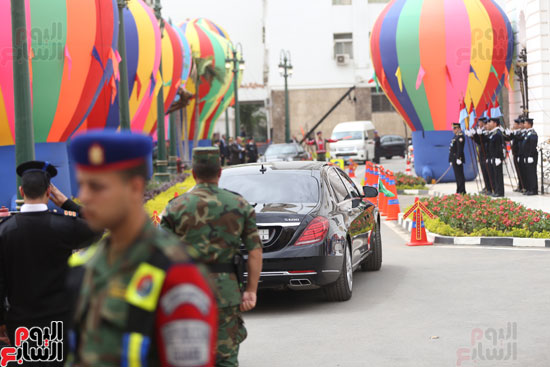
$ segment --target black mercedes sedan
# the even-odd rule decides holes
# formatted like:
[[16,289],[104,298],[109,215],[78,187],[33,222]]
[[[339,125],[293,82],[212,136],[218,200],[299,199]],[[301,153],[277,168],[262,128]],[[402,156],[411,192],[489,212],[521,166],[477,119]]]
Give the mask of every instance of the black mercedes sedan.
[[380,215],[376,206],[367,201],[367,197],[377,197],[377,190],[371,187],[357,188],[353,181],[339,168],[323,162],[282,162],[260,163],[235,166],[224,169],[220,181],[220,187],[240,194],[255,207],[258,229],[263,245],[263,267],[260,280],[260,288],[288,288],[297,290],[323,288],[328,298],[333,301],[345,301],[351,299],[353,286],[353,272],[359,268],[364,271],[380,270],[382,261],[382,244],[380,232]]

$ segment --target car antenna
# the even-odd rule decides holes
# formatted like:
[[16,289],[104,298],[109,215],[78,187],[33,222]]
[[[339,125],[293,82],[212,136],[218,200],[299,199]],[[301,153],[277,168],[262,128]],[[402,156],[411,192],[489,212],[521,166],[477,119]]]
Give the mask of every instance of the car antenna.
[[264,166],[262,163],[260,171],[262,174],[266,174],[265,173],[267,170]]

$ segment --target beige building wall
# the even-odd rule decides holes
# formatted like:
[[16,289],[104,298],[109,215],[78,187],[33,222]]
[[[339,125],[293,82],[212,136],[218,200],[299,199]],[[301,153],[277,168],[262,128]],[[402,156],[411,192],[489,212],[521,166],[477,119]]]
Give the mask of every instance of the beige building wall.
[[[380,135],[394,134],[406,137],[411,137],[410,129],[403,124],[403,119],[395,112],[381,112],[373,113],[372,108],[370,88],[358,88],[339,105],[315,131],[322,131],[324,137],[329,138],[334,127],[341,122],[361,120],[371,120]],[[290,120],[291,138],[295,137],[300,141],[303,137],[303,133],[307,133],[350,88],[328,88],[326,89],[297,89],[289,91]],[[271,113],[273,133],[272,139],[274,143],[283,143],[285,138],[285,110],[284,91],[274,89],[271,94],[272,98],[272,104]]]

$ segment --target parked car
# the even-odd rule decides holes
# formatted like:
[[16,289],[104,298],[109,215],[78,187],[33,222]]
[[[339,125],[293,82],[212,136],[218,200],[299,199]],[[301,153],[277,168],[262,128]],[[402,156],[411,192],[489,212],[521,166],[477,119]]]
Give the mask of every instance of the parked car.
[[282,144],[271,144],[266,150],[263,156],[258,160],[261,162],[289,161],[309,160],[310,156],[308,152],[306,152],[302,146],[296,143],[284,143]]
[[353,272],[359,268],[364,271],[381,269],[382,260],[382,242],[380,228],[380,215],[377,207],[365,199],[378,196],[376,188],[364,187],[362,192],[344,172],[335,166],[320,162],[275,162],[241,165],[224,169],[219,183],[220,187],[239,193],[255,208],[258,229],[263,245],[263,265],[259,288],[288,288],[296,290],[322,288],[331,301],[345,301],[351,298],[353,286]]
[[381,153],[380,155],[390,160],[393,156],[398,156],[405,157],[406,153],[407,143],[403,137],[396,135],[385,135],[381,137]]
[[343,122],[336,125],[333,130],[331,139],[339,141],[330,145],[330,154],[332,158],[340,158],[346,160],[352,159],[356,162],[364,162],[374,157],[374,126],[371,121],[355,121],[351,122]]

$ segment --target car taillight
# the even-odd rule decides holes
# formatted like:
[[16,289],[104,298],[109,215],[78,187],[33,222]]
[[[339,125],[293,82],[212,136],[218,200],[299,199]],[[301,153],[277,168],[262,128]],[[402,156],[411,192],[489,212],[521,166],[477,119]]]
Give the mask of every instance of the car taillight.
[[295,247],[296,246],[306,245],[322,241],[326,237],[329,227],[329,222],[327,218],[323,217],[316,217],[311,221],[295,243]]

